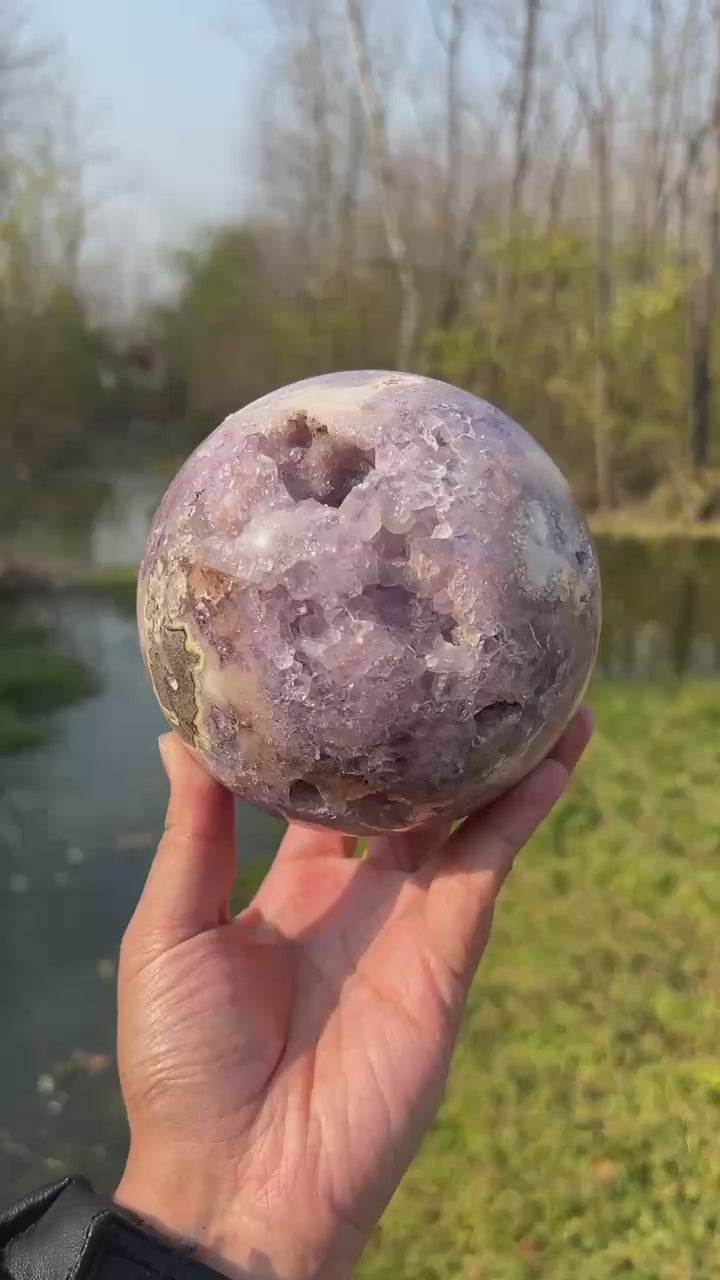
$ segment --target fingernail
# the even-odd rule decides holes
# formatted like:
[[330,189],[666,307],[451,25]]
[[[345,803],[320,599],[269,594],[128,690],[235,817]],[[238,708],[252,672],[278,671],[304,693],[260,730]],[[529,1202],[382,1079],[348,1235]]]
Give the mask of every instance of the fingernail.
[[158,744],[159,752],[164,771],[169,780],[169,771],[167,761],[167,746],[171,735],[165,734],[159,737]]

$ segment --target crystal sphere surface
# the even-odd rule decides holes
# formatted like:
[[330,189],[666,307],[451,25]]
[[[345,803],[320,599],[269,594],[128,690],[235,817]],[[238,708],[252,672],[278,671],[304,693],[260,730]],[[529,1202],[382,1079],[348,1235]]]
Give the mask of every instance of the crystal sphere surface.
[[598,568],[589,532],[560,471],[528,433],[492,405],[447,384],[420,376],[357,370],[317,377],[280,389],[232,415],[196,449],[171,484],[153,521],[139,580],[138,613],[143,655],[159,701],[170,724],[196,751],[209,772],[240,797],[291,819],[359,834],[407,829],[437,816],[460,818],[518,780],[551,749],[586,689],[598,644],[600,605]]

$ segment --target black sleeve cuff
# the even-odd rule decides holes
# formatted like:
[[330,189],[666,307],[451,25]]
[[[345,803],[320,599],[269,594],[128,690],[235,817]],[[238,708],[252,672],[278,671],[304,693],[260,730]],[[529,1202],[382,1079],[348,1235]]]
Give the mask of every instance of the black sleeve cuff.
[[179,1249],[111,1202],[96,1195],[88,1182],[80,1178],[72,1178],[43,1189],[0,1215],[0,1276],[5,1280],[217,1280],[219,1274],[193,1258],[191,1250]]

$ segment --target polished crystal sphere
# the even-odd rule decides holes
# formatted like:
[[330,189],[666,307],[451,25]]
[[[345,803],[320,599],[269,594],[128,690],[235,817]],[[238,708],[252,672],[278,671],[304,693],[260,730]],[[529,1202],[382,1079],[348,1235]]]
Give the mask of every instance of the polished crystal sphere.
[[168,489],[150,530],[139,582],[138,610],[143,655],[165,717],[216,777],[241,798],[292,819],[359,834],[407,829],[438,816],[454,819],[487,802],[523,776],[553,746],[585,690],[596,654],[600,613],[598,568],[588,529],[559,470],[531,436],[491,404],[437,380],[397,373],[359,371],[316,377],[278,390],[230,416],[188,459]]

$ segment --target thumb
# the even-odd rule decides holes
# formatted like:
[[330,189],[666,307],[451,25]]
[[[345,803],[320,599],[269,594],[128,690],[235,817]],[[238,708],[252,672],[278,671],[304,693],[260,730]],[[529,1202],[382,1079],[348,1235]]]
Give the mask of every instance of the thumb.
[[169,734],[160,739],[160,752],[170,785],[170,795],[164,832],[128,932],[132,947],[139,946],[145,954],[165,951],[200,933],[229,922],[229,900],[235,876],[234,799],[228,791],[207,774],[176,735]]

